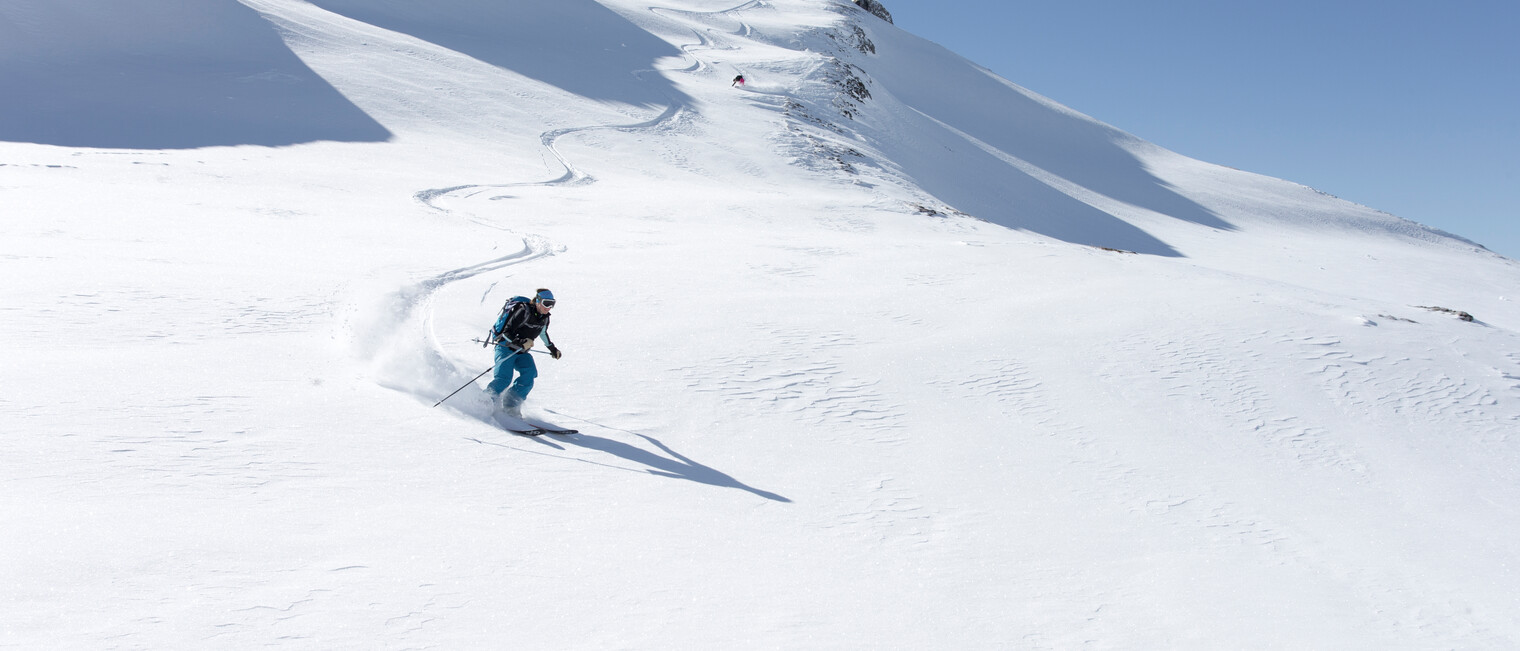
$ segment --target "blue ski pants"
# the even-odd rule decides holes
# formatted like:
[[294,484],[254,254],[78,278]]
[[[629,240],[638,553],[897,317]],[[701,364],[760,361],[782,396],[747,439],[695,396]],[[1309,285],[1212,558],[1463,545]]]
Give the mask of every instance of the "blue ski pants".
[[[515,350],[506,346],[496,346],[495,351],[494,379],[488,384],[487,389],[493,399],[511,386],[507,400],[512,404],[521,404],[532,389],[538,373],[535,362],[530,354],[525,352],[519,353]],[[514,371],[517,375],[516,381],[512,382]]]

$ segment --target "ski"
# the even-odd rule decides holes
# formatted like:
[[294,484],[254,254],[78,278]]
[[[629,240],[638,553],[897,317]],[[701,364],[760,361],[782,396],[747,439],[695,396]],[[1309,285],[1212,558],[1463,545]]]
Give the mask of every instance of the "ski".
[[523,436],[536,437],[544,434],[563,435],[579,434],[578,430],[571,429],[539,427],[531,429],[522,429],[502,428],[506,431],[510,433]]
[[549,430],[541,429],[542,428],[528,430],[506,429],[503,430],[512,434],[531,437],[536,437],[549,432]]
[[566,428],[534,420],[515,418],[502,414],[496,414],[492,419],[498,427],[511,433],[523,436],[538,436],[544,434],[568,435],[579,434],[578,430]]

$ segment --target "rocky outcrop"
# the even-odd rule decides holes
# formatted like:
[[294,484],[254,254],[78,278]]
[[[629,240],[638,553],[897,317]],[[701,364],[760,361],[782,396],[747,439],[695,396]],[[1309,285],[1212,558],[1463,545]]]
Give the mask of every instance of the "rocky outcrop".
[[1447,308],[1434,306],[1415,306],[1417,307],[1435,312],[1448,314],[1454,316],[1463,321],[1472,322],[1475,320],[1472,315],[1464,311],[1455,310]]
[[894,22],[888,10],[877,0],[854,0],[855,4],[861,8],[882,19],[890,23]]

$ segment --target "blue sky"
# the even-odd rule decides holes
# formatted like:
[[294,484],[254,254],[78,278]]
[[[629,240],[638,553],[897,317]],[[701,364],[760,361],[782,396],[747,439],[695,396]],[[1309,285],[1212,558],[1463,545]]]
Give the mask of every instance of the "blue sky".
[[1287,179],[1462,236],[1515,259],[1520,257],[1520,1],[1498,0],[1433,2],[1352,0],[1259,2],[1092,0],[1013,2],[1006,0],[882,0],[899,27],[944,46],[1022,86],[1162,146],[1202,160]]

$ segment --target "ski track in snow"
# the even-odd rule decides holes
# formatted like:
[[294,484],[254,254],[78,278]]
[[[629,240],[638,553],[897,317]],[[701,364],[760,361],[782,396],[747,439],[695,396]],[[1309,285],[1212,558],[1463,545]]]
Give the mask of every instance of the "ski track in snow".
[[[626,132],[661,129],[679,122],[687,109],[674,101],[663,112],[651,119],[630,124],[578,126],[548,130],[540,134],[539,142],[566,171],[558,177],[544,181],[531,181],[490,184],[469,184],[421,190],[414,194],[414,199],[432,211],[456,217],[459,213],[445,204],[449,198],[474,199],[493,191],[517,187],[579,186],[594,183],[595,178],[581,170],[562,153],[556,143],[568,136],[603,130]],[[422,307],[423,321],[430,323],[433,319],[431,295],[448,284],[483,273],[526,262],[544,255],[551,255],[555,247],[539,236],[530,236],[525,242],[526,248],[524,252],[445,273],[397,293],[408,316],[416,307]],[[433,360],[445,359],[440,345],[430,333],[431,350],[425,354]],[[683,47],[683,51],[693,62],[688,71],[704,70],[705,63],[691,53],[690,47]],[[502,227],[492,221],[470,216],[471,221],[494,228]],[[694,30],[699,41],[697,45],[705,45],[709,42]],[[655,70],[641,70],[633,73],[638,76]],[[740,8],[760,4],[751,1]]]
[[[542,133],[539,140],[545,148],[565,169],[565,173],[553,180],[494,184],[474,184],[422,190],[414,194],[415,199],[429,208],[442,213],[451,215],[455,212],[439,205],[438,201],[451,196],[460,196],[464,198],[475,198],[484,192],[517,187],[544,187],[585,185],[594,183],[595,179],[578,168],[558,149],[557,142],[565,136],[602,130],[620,131],[625,132],[657,128],[677,122],[686,109],[673,103],[659,115],[649,120],[623,125],[597,125],[556,129]],[[479,223],[496,226],[490,222],[475,220]]]
[[[689,109],[673,101],[662,113],[648,120],[628,124],[576,126],[550,130],[540,134],[539,142],[565,170],[561,176],[551,180],[494,184],[474,184],[423,190],[413,195],[417,200],[432,209],[446,213],[452,212],[436,204],[440,200],[453,194],[473,198],[485,191],[518,187],[541,187],[586,185],[596,182],[594,178],[573,164],[557,147],[558,141],[568,136],[602,130],[624,132],[661,129],[680,122]],[[691,60],[689,66],[677,72],[696,73],[708,70],[708,64],[692,52],[698,48],[713,48],[712,41],[694,28],[693,35],[698,39],[698,43],[681,45],[682,53]],[[695,12],[651,6],[650,11],[657,14],[663,11],[692,15],[722,14],[755,6],[763,6],[762,2],[749,2],[733,9],[713,12]],[[646,69],[634,71],[636,77],[660,70]],[[749,27],[745,24],[740,32],[749,33]]]
[[[1387,456],[1461,448],[1462,478],[1509,482],[1503,463],[1520,422],[1520,351],[1489,355],[1466,332],[1363,319],[1388,341],[1308,325],[1282,330],[1182,326],[1106,339],[1090,374],[1032,354],[959,355],[925,380],[918,370],[883,372],[861,358],[897,340],[877,333],[935,331],[921,312],[890,308],[867,313],[865,325],[833,329],[816,321],[752,323],[722,338],[723,351],[664,369],[687,394],[717,403],[746,433],[805,441],[816,461],[797,508],[735,515],[730,525],[774,525],[777,542],[837,543],[866,561],[821,566],[874,575],[842,586],[924,591],[867,596],[862,604],[911,607],[939,618],[929,595],[980,597],[1029,602],[1024,647],[1108,646],[1125,640],[1216,641],[1230,623],[1185,621],[1201,611],[1241,615],[1255,608],[1209,610],[1183,598],[1167,598],[1125,569],[1162,562],[1204,584],[1216,568],[1276,588],[1310,586],[1305,603],[1342,607],[1374,634],[1394,633],[1412,644],[1505,646],[1513,627],[1494,634],[1484,623],[1513,623],[1513,615],[1491,612],[1502,599],[1464,594],[1461,571],[1442,572],[1448,558],[1406,570],[1395,553],[1344,553],[1323,538],[1383,532],[1378,526],[1325,526],[1311,507],[1281,506],[1268,483],[1377,488],[1377,497],[1420,498],[1388,477]],[[677,563],[646,574],[631,560],[617,567],[573,548],[539,579],[554,588],[515,587],[535,561],[503,555],[469,568],[388,557],[424,549],[418,541],[343,549],[341,540],[319,558],[280,556],[241,565],[185,554],[203,567],[171,572],[128,572],[111,579],[134,611],[126,630],[184,628],[154,607],[184,607],[185,596],[221,602],[199,641],[314,645],[321,625],[366,621],[351,612],[363,609],[403,646],[449,644],[426,634],[490,628],[491,608],[522,596],[604,596],[620,587],[654,584],[630,615],[593,620],[602,626],[740,612],[749,593],[735,589],[725,612],[699,610],[694,593],[733,578],[682,575]],[[270,402],[303,393],[263,395],[259,381],[242,390],[167,391],[159,385],[124,389],[122,434],[91,439],[71,433],[51,457],[73,467],[106,470],[63,481],[104,493],[124,476],[168,493],[240,494],[262,502],[268,484],[300,479],[327,480],[360,469],[303,450],[328,438],[271,433]],[[155,288],[112,288],[61,295],[20,332],[31,339],[89,342],[101,330],[124,342],[187,343],[221,335],[306,334],[332,318],[333,299],[323,296],[214,298]],[[546,236],[523,233],[521,249],[401,284],[354,334],[380,384],[429,404],[472,376],[437,330],[486,278],[565,250]],[[622,436],[581,440],[470,438],[463,460],[521,476],[547,464],[680,478],[788,502],[687,458],[645,434],[549,411]],[[566,139],[604,132],[669,132],[704,117],[697,106],[672,104],[649,120],[545,129],[537,142],[564,170],[552,180],[456,185],[415,191],[413,199],[430,213],[502,232],[509,226],[469,209],[514,187],[582,188],[597,181],[561,151]],[[1004,467],[1033,478],[984,475],[980,489],[1020,481],[1060,505],[1027,522],[1050,531],[1020,531],[1005,510],[1040,509],[1036,495],[946,497],[953,470],[909,457],[961,447],[1019,458]],[[737,51],[730,37],[752,38],[755,29],[734,12],[771,6],[756,0],[712,13],[647,6],[654,15],[692,26],[681,74],[712,75],[720,64],[703,53]],[[303,12],[304,21],[270,18],[282,28],[317,42],[343,32],[378,37],[384,31],[294,2],[241,0],[267,14]],[[816,257],[853,253],[821,242],[743,264],[739,272],[801,284],[829,277]],[[470,502],[472,526],[497,507],[512,515],[492,533],[519,530],[521,515],[593,511],[548,492],[519,491]],[[833,641],[868,614],[843,619],[814,607],[768,629],[747,620],[744,631],[819,628],[775,641]],[[60,422],[99,406],[87,395],[41,406],[0,395],[0,414],[18,414],[23,422]],[[334,537],[385,515],[346,512],[381,505],[391,496],[375,495],[371,505],[305,510]],[[904,273],[905,289],[954,289],[975,282],[974,273],[940,269]],[[879,227],[860,212],[819,210],[812,225],[841,234],[871,233]],[[957,441],[931,417],[949,410],[985,419]],[[444,407],[488,423],[480,394],[465,391]],[[417,492],[442,503],[489,491],[491,481],[474,481],[444,492]],[[945,578],[941,574],[1001,571],[1022,562],[1014,582]],[[1013,537],[1029,537],[1032,560],[984,551]],[[428,49],[426,63],[448,73],[479,63]],[[953,621],[965,640],[1012,643],[975,630],[984,621]],[[536,535],[595,531],[588,523],[520,528]],[[1368,435],[1408,437],[1394,453],[1361,445]],[[781,95],[748,89],[742,100],[782,111]],[[735,576],[755,583],[765,542],[743,547],[759,559]],[[440,454],[448,452],[411,442],[377,453]],[[1150,631],[1122,627],[1137,614],[1163,620]],[[695,172],[672,146],[663,162]],[[95,642],[143,645],[129,633]],[[781,598],[783,588],[754,588],[760,598]],[[989,554],[953,564],[936,555]],[[488,453],[504,450],[515,456],[498,467]],[[1178,567],[1193,559],[1216,564],[1206,569]],[[1382,427],[1353,428],[1347,425],[1368,417]],[[1131,415],[1142,438],[1121,430]],[[1152,607],[1180,604],[1180,616]],[[464,517],[435,521],[463,528]],[[134,559],[154,566],[178,559]],[[383,47],[415,47],[403,38]]]
[[[801,353],[756,355],[732,358],[715,365],[718,377],[703,377],[700,372],[691,371],[695,390],[717,392],[729,401],[773,402],[807,414],[815,424],[837,419],[860,424],[876,442],[900,442],[900,438],[879,433],[900,427],[901,413],[884,406],[882,397],[873,390],[871,380],[842,378],[836,362],[803,361]],[[459,213],[446,205],[450,198],[475,199],[496,190],[519,187],[581,186],[596,182],[561,152],[556,144],[565,137],[602,130],[625,132],[666,129],[680,122],[689,110],[674,101],[658,117],[630,124],[577,126],[546,131],[539,136],[540,143],[566,171],[552,180],[490,184],[470,184],[416,191],[414,198],[429,209],[452,217]],[[424,321],[432,321],[431,295],[449,283],[512,264],[520,264],[543,255],[550,247],[540,237],[537,244],[528,244],[534,254],[524,259],[492,261],[470,268],[472,273],[449,272],[400,292],[408,305],[423,306]],[[711,69],[708,63],[694,53],[699,49],[722,49],[695,27],[691,30],[697,42],[680,46],[690,63],[678,72],[697,73]],[[716,17],[747,9],[769,6],[756,0],[726,10],[698,12],[662,7],[649,7],[650,12],[680,14],[687,20]],[[756,270],[785,277],[810,277],[816,271],[804,266],[784,267],[761,265]],[[808,345],[828,349],[828,334],[807,336]],[[430,338],[432,349],[425,354],[436,362],[445,358],[438,342]],[[855,220],[842,230],[859,232],[872,230],[871,224]],[[774,345],[779,350],[804,350],[785,337]],[[736,35],[746,36],[754,32],[750,26],[738,20]],[[471,216],[471,220],[497,229],[498,224]],[[635,76],[659,70],[635,70]]]
[[[394,330],[386,336],[390,339],[406,338],[405,332],[423,330],[426,349],[419,352],[431,374],[418,385],[405,380],[405,372],[389,375],[381,384],[427,397],[453,379],[461,380],[471,375],[449,360],[431,327],[435,318],[433,295],[449,284],[563,251],[562,247],[536,235],[526,237],[524,250],[507,256],[447,272],[398,291],[389,310],[398,317],[393,322]],[[432,211],[449,216],[459,216],[461,212],[449,206],[449,199],[474,200],[498,190],[520,187],[555,187],[584,186],[595,182],[595,178],[578,168],[558,147],[559,141],[569,136],[600,131],[631,132],[666,129],[680,122],[689,109],[673,101],[663,112],[651,119],[627,124],[603,124],[551,129],[540,134],[539,143],[565,170],[563,174],[551,180],[482,184],[467,184],[416,191],[415,200]],[[871,421],[874,412],[868,398],[858,398],[869,393],[868,385],[830,386],[816,401],[824,418],[842,414]],[[706,63],[692,53],[696,47],[710,46],[710,41],[697,31],[692,30],[699,42],[682,47],[683,52],[692,62],[686,71],[695,72],[706,69]],[[470,221],[493,228],[503,228],[493,221],[465,213]],[[737,8],[760,6],[760,2],[749,2]],[[637,76],[657,70],[640,70],[633,73]],[[478,406],[468,406],[470,412],[482,411]],[[455,397],[460,403],[469,398]],[[747,25],[740,30],[748,33]]]
[[425,400],[442,398],[452,390],[443,387],[456,385],[474,375],[458,366],[446,353],[434,330],[434,295],[451,284],[555,254],[554,246],[538,236],[524,237],[522,250],[484,262],[448,271],[397,290],[387,299],[373,325],[357,334],[366,351],[361,356],[378,362],[377,378],[383,386],[413,394]]

